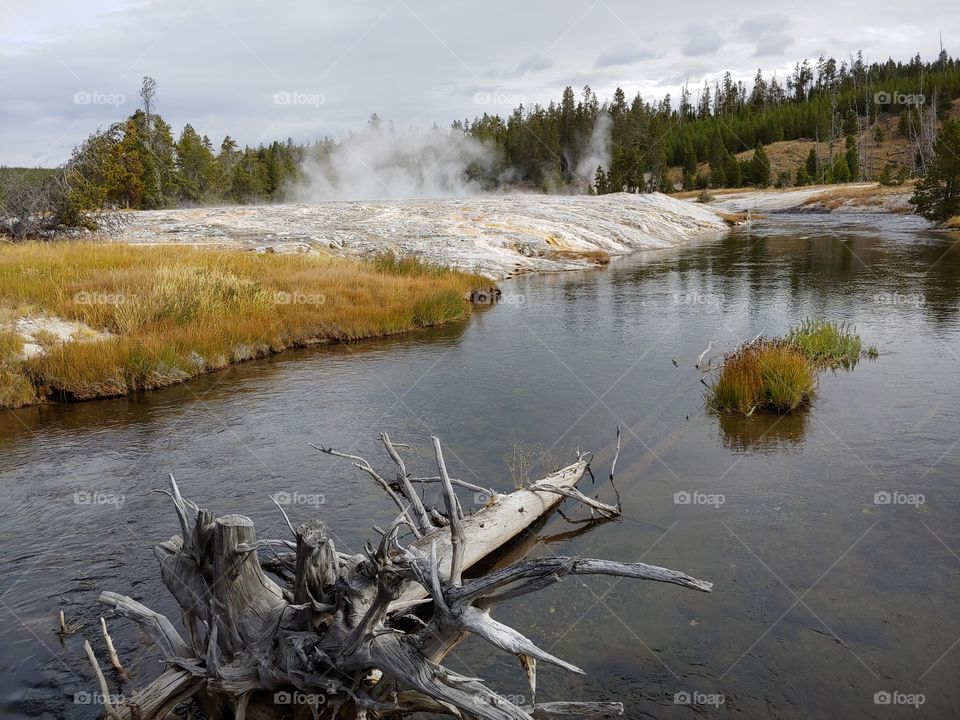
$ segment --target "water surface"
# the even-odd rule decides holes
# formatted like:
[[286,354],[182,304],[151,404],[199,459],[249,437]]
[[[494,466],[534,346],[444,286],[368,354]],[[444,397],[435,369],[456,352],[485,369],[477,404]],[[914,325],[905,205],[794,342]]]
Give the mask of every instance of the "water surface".
[[[577,447],[593,451],[598,478],[606,476],[618,423],[624,431],[616,483],[624,510],[623,520],[587,529],[556,515],[541,529],[532,553],[593,556],[666,565],[716,582],[709,596],[672,586],[596,577],[569,579],[532,599],[501,608],[497,616],[588,672],[583,678],[541,666],[539,700],[623,700],[629,717],[938,718],[960,715],[958,590],[960,430],[960,247],[907,216],[779,216],[721,239],[631,257],[598,271],[525,277],[502,285],[507,301],[461,324],[405,338],[296,352],[244,365],[174,388],[125,399],[27,409],[0,415],[0,612],[3,616],[2,716],[93,719],[101,708],[76,702],[95,687],[81,652],[84,634],[99,647],[97,594],[104,588],[126,593],[175,618],[175,606],[162,587],[150,547],[179,530],[167,497],[151,492],[173,471],[187,496],[220,513],[243,511],[256,521],[261,536],[284,537],[284,523],[267,494],[323,495],[324,505],[289,508],[295,523],[317,512],[332,526],[340,550],[357,551],[392,514],[387,499],[346,462],[320,455],[306,443],[321,442],[382,462],[376,431],[414,445],[412,465],[430,471],[429,435],[442,436],[449,466],[463,478],[508,491],[514,484],[504,459],[519,442],[567,462]],[[881,356],[848,372],[822,375],[812,410],[785,418],[719,418],[704,411],[702,375],[692,364],[711,339],[724,349],[758,333],[779,334],[806,315],[850,321]],[[470,640],[446,661],[453,670],[485,678],[506,695],[527,694],[518,663]],[[128,623],[116,618],[110,625],[132,678],[124,693],[159,672],[158,656]],[[875,704],[877,692],[924,694],[921,709]],[[53,631],[58,607],[84,629],[61,643]],[[923,505],[876,504],[877,492],[924,495]],[[684,494],[722,498],[722,504],[683,503]],[[563,512],[572,521],[588,515],[569,502]],[[608,483],[592,489],[607,502],[616,498]]]

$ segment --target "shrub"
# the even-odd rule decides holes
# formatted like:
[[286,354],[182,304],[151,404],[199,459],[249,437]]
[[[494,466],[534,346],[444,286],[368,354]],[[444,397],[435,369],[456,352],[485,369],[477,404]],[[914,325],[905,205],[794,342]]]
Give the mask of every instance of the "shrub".
[[719,376],[709,390],[708,403],[713,410],[749,415],[758,410],[786,413],[792,412],[811,399],[815,384],[815,369],[809,359],[795,347],[778,340],[760,339],[737,350],[725,358]]

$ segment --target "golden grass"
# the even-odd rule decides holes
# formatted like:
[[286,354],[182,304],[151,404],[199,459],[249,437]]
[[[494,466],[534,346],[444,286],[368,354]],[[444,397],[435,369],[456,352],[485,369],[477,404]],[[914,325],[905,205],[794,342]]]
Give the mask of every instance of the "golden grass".
[[815,384],[815,369],[810,360],[798,349],[786,343],[774,340],[761,340],[742,347],[726,357],[717,379],[709,388],[708,405],[716,411],[752,415],[756,410],[789,413],[809,402],[813,395]]
[[608,265],[611,261],[611,257],[609,253],[601,249],[589,250],[563,249],[551,249],[543,254],[544,258],[557,261],[570,260],[580,260],[597,265]]
[[93,330],[111,333],[109,338],[50,343],[44,355],[23,361],[9,339],[0,342],[0,406],[26,404],[46,397],[80,399],[116,395],[168,385],[242,361],[299,346],[390,335],[463,319],[470,315],[469,290],[490,284],[485,278],[425,264],[415,260],[384,257],[365,262],[308,254],[265,254],[175,246],[143,247],[83,242],[59,242],[0,246],[0,319],[22,316],[48,316],[83,322]]
[[748,221],[766,219],[768,216],[758,213],[736,212],[730,212],[719,210],[714,210],[721,220],[732,226],[738,225]]
[[23,344],[21,336],[17,333],[8,330],[0,332],[0,407],[18,407],[30,404],[36,401],[36,395],[33,385],[29,380],[20,370],[20,355]]
[[943,222],[942,227],[953,230],[960,229],[960,215],[949,218]]
[[[908,183],[898,186],[883,186],[877,183],[865,184],[855,183],[831,186],[827,186],[824,191],[808,197],[802,204],[823,206],[828,209],[833,210],[847,203],[856,206],[875,206],[886,207],[886,197],[910,194],[912,183]],[[910,208],[904,208],[902,212],[908,212]]]

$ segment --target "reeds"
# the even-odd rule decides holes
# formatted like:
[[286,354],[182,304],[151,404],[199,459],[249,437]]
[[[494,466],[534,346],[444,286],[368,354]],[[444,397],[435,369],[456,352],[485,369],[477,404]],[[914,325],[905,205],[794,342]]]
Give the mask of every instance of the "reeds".
[[361,262],[314,254],[269,254],[172,246],[149,247],[83,242],[0,245],[0,319],[44,316],[79,321],[109,338],[79,338],[46,346],[43,355],[23,360],[9,330],[0,335],[0,407],[27,404],[48,396],[78,399],[115,395],[172,384],[234,363],[298,346],[392,335],[469,317],[469,290],[490,284],[487,279],[405,258],[383,257]]
[[848,323],[805,319],[782,338],[760,338],[741,346],[725,357],[716,380],[708,386],[707,403],[714,411],[750,415],[757,411],[789,413],[809,403],[814,395],[817,370],[853,367],[863,354],[872,359],[879,355],[873,345],[864,353],[860,337]]
[[725,358],[719,376],[710,388],[708,403],[715,411],[750,415],[759,410],[786,413],[792,412],[811,400],[815,386],[815,368],[805,355],[793,346],[778,340],[759,339],[753,343],[743,346]]

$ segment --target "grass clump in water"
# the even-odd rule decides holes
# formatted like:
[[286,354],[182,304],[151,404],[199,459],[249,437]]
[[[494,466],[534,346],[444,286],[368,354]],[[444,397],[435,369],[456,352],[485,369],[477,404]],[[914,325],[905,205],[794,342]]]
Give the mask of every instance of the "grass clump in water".
[[750,415],[758,410],[789,414],[811,400],[815,386],[815,367],[806,355],[794,346],[781,340],[771,339],[759,339],[752,343],[741,347],[725,358],[718,378],[710,388],[707,402],[714,411]]
[[805,319],[782,338],[760,338],[740,347],[725,357],[716,381],[708,387],[707,404],[714,411],[750,415],[758,410],[782,413],[789,413],[809,403],[813,396],[817,370],[853,367],[862,355],[874,360],[880,354],[874,345],[863,351],[861,338],[848,323]]
[[796,347],[819,367],[834,369],[838,367],[851,368],[857,363],[863,351],[861,339],[850,325],[844,322],[820,321],[807,318],[790,330],[785,338],[786,342]]

